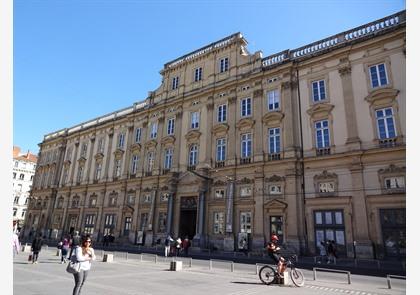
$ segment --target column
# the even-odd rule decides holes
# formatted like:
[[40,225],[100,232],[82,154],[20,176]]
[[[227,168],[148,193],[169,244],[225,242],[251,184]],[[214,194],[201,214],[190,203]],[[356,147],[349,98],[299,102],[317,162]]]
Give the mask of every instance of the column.
[[130,148],[132,144],[133,140],[133,134],[134,126],[131,124],[128,128],[128,132],[127,137],[125,151],[125,156],[123,168],[122,179],[127,178],[129,178],[130,172],[130,163],[131,155]]
[[163,114],[158,120],[158,137],[157,139],[158,143],[156,147],[155,156],[155,163],[153,171],[153,175],[159,175],[160,171],[161,171],[162,153],[162,144],[160,144],[164,135],[164,125],[165,120]]
[[258,167],[255,171],[255,187],[254,204],[255,202],[254,209],[254,215],[252,219],[253,224],[252,231],[252,249],[259,249],[264,248],[264,212],[263,214],[264,208],[264,178],[263,171],[262,167]]
[[227,251],[233,251],[234,249],[234,239],[235,241],[233,227],[234,205],[234,192],[235,188],[234,181],[233,179],[229,177],[227,185],[226,210],[225,227],[224,250]]
[[212,132],[213,124],[213,112],[214,108],[213,97],[209,97],[209,101],[206,106],[207,110],[207,125],[205,130],[206,134],[204,134],[206,137],[206,152],[205,163],[211,165],[212,153],[213,147],[212,149],[213,136]]
[[154,227],[153,229],[154,219],[154,215],[155,207],[156,201],[155,203],[156,193],[156,189],[153,189],[151,193],[151,202],[150,207],[147,224],[146,234],[145,245],[150,246],[152,245],[153,241],[153,235]]
[[[237,98],[235,95],[234,97],[230,97],[228,100],[228,114],[227,120],[229,124],[228,136],[227,141],[227,162],[226,164],[227,166],[236,164],[236,135],[235,137],[236,129],[236,109],[237,107],[236,102]],[[213,144],[215,143],[210,143]]]
[[198,209],[197,207],[198,213],[198,222],[196,226],[196,234],[193,239],[192,244],[194,247],[198,247],[203,248],[206,246],[206,241],[204,233],[205,216],[206,210],[205,206],[206,204],[206,198],[207,186],[206,184],[206,188],[201,188],[199,192],[199,196]]
[[[352,145],[352,148],[357,150],[360,149],[360,139],[358,135],[357,122],[355,107],[355,105],[351,75],[351,66],[349,64],[339,67],[339,73],[342,81],[343,95],[344,104],[345,116],[347,131],[347,139],[346,144]],[[348,63],[348,60],[342,59],[339,61]]]
[[298,120],[294,123],[293,118],[299,118],[297,113],[295,113],[293,109],[292,102],[295,98],[293,94],[295,86],[293,82],[287,81],[282,84],[281,95],[279,95],[285,99],[281,100],[283,104],[281,108],[284,114],[282,133],[282,140],[284,140],[284,144],[285,158],[294,157],[295,148],[297,145],[295,142],[295,138],[294,134],[295,130],[294,125],[299,124]]
[[[87,159],[87,169],[86,173],[87,177],[86,179],[86,183],[89,183],[91,178],[90,179],[91,174],[90,176],[91,167],[95,161],[94,162],[93,152],[94,150],[95,136],[92,136],[90,139],[91,144],[90,147],[89,153]],[[86,164],[85,165],[86,167]]]
[[166,231],[166,236],[172,233],[172,226],[174,201],[174,193],[170,191],[167,204],[167,212]]
[[[106,158],[105,169],[104,178],[105,176],[105,181],[108,181],[109,173],[110,175],[109,170],[110,163],[112,156],[112,144],[114,132],[113,128],[111,128],[108,132],[108,147],[105,153]],[[112,170],[111,172],[111,180],[112,178]]]
[[180,110],[175,113],[175,145],[173,155],[173,163],[172,167],[174,172],[178,172],[180,168],[179,165],[180,154],[181,150],[181,142],[183,142],[182,138],[181,130],[182,132],[182,110]]
[[78,150],[80,143],[77,141],[75,144],[75,149],[73,157],[71,164],[70,179],[70,185],[73,186],[75,185],[74,176],[76,168],[77,158]]
[[253,162],[258,162],[263,161],[263,144],[266,139],[262,136],[264,136],[263,128],[264,128],[262,120],[263,106],[267,105],[263,101],[263,93],[262,89],[256,89],[253,93],[253,108],[252,113],[255,120],[255,124],[254,126],[252,139],[253,145]]

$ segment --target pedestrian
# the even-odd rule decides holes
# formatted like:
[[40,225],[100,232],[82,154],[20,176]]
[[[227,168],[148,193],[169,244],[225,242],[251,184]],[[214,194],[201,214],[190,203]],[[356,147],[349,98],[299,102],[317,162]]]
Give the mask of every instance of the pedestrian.
[[107,233],[103,238],[103,246],[106,247],[109,245],[109,236]]
[[43,240],[42,235],[40,232],[37,237],[34,238],[31,245],[31,251],[33,252],[32,257],[32,264],[37,264],[38,262],[38,256],[44,241]]
[[168,234],[166,238],[164,243],[165,247],[165,257],[169,257],[168,256],[170,253],[171,244],[173,241],[172,237]]
[[66,238],[64,238],[62,242],[61,251],[61,264],[66,263],[67,259],[68,249],[69,251],[70,244],[69,240]]
[[73,252],[77,246],[80,246],[81,238],[78,231],[75,231],[75,232],[70,241],[70,245],[71,249],[70,248],[69,260],[73,253]]
[[80,262],[80,272],[73,274],[75,282],[75,285],[73,289],[73,295],[77,295],[81,294],[81,290],[87,278],[89,271],[91,267],[91,262],[97,258],[94,253],[94,249],[92,247],[92,241],[90,236],[85,236],[81,244],[76,246],[74,251],[78,262]]
[[327,245],[327,253],[328,257],[327,264],[329,264],[334,261],[333,247],[332,240],[328,240]]
[[335,241],[336,240],[333,240],[331,241],[332,245],[332,253],[334,258],[336,259],[338,258],[337,251],[337,245]]
[[180,237],[178,237],[175,243],[176,257],[180,256],[179,255],[180,249],[181,251],[181,246],[182,242]]
[[320,246],[319,244],[320,257],[320,261],[317,263],[323,263],[323,261],[328,259],[327,257],[327,253],[326,246],[324,241],[321,241]]
[[188,256],[188,252],[189,248],[191,245],[191,243],[187,235],[182,242],[182,247],[183,251],[185,254],[185,256]]
[[15,257],[15,255],[19,254],[20,244],[18,235],[15,231],[15,233],[13,233],[12,243],[13,247],[13,257]]

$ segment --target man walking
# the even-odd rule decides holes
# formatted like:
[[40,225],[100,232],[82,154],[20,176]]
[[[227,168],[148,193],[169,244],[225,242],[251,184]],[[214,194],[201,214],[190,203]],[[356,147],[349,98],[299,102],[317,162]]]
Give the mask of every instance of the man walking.
[[32,258],[32,264],[37,264],[38,262],[38,256],[43,244],[42,233],[39,233],[37,237],[32,241],[31,249],[33,253]]

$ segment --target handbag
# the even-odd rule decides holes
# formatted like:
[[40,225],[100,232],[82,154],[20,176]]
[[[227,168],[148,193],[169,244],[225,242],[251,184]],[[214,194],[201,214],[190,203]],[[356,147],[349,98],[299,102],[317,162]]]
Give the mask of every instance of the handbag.
[[32,261],[32,255],[31,253],[28,257],[28,261]]
[[81,264],[79,261],[77,261],[76,255],[73,255],[70,259],[70,260],[66,268],[66,270],[68,273],[75,274],[80,272]]

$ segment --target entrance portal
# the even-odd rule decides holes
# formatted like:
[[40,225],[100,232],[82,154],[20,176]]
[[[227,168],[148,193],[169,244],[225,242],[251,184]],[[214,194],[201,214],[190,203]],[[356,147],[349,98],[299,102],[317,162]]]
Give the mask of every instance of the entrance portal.
[[179,238],[184,239],[186,235],[191,241],[196,233],[197,208],[197,202],[196,197],[182,197],[181,200],[180,221],[179,226]]

